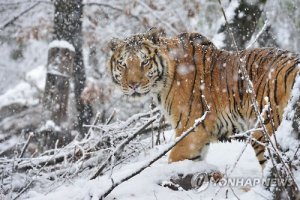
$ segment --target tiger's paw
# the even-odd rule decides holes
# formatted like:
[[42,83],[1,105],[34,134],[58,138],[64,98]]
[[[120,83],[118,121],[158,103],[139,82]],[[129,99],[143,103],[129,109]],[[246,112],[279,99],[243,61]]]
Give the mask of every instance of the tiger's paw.
[[171,151],[169,155],[168,162],[169,163],[185,160],[186,159],[191,160],[200,161],[204,160],[207,154],[208,146],[209,148],[209,143],[200,149],[203,149],[201,150],[197,149],[199,148],[191,148],[184,146],[175,146]]

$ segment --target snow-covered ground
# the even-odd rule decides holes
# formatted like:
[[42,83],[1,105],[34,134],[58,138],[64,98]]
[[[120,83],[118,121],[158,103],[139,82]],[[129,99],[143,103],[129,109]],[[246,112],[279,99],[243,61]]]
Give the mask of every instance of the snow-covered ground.
[[[123,183],[117,187],[105,199],[136,200],[174,199],[224,199],[228,196],[228,199],[246,199],[250,200],[257,199],[271,199],[270,194],[261,188],[261,185],[257,185],[256,187],[226,186],[215,185],[211,183],[206,189],[200,192],[196,190],[182,191],[174,191],[168,188],[160,186],[162,182],[167,181],[178,174],[186,174],[200,172],[210,172],[213,170],[218,170],[225,174],[229,172],[236,161],[245,145],[244,143],[234,141],[230,143],[216,143],[211,145],[207,157],[205,161],[191,161],[187,160],[170,164],[167,163],[167,155],[162,158],[133,178]],[[154,157],[165,145],[160,145],[144,152],[141,152],[139,156],[135,158],[128,163],[114,168],[110,179],[110,172],[103,176],[99,177],[94,180],[88,180],[92,175],[91,171],[73,180],[67,180],[61,185],[50,188],[44,188],[42,192],[32,189],[26,195],[25,199],[36,200],[54,200],[59,199],[68,200],[99,199],[102,194],[111,186],[111,177],[116,181],[126,176],[142,166],[150,159]],[[233,172],[228,177],[242,178],[247,179],[262,179],[262,173],[251,146],[248,146]],[[165,134],[170,136],[174,133],[170,131]]]

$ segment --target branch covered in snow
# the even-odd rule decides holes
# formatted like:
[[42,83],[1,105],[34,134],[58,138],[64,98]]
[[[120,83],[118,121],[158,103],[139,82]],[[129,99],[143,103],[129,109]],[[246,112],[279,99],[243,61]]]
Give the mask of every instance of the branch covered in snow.
[[195,121],[194,125],[184,132],[182,133],[180,137],[176,138],[174,142],[171,143],[160,152],[162,153],[160,153],[153,158],[148,161],[140,168],[136,170],[129,175],[124,177],[117,181],[113,181],[113,182],[109,189],[108,189],[101,195],[100,199],[102,199],[106,197],[109,194],[119,185],[126,181],[127,181],[140,173],[147,168],[151,166],[151,165],[162,157],[176,145],[186,137],[192,132],[203,122],[207,115],[209,111],[206,111],[199,119],[195,120]]
[[131,135],[126,138],[117,148],[113,151],[103,163],[94,175],[90,178],[91,180],[94,179],[100,175],[103,171],[103,170],[108,164],[111,161],[112,157],[116,157],[121,150],[131,141],[137,137],[139,135],[151,124],[156,120],[156,117],[152,117],[142,126],[135,132]]
[[[107,165],[113,155],[115,161],[115,165],[118,165],[130,158],[140,153],[145,148],[141,142],[137,139],[139,135],[148,133],[146,128],[154,122],[159,123],[159,114],[157,109],[146,113],[141,113],[133,116],[124,122],[119,121],[109,124],[115,114],[115,111],[108,120],[105,125],[101,125],[101,128],[95,129],[98,120],[96,119],[88,134],[83,139],[79,140],[76,138],[70,143],[64,147],[60,148],[51,149],[34,158],[22,157],[31,140],[35,140],[30,135],[24,145],[20,155],[13,158],[0,158],[0,170],[6,169],[2,176],[3,182],[3,189],[6,193],[15,194],[13,196],[18,197],[36,182],[40,182],[46,184],[48,179],[57,182],[65,181],[65,178],[71,178],[75,177],[80,173],[86,170],[93,169],[102,164],[99,173],[104,172],[110,167]],[[12,188],[10,183],[13,177],[19,179],[19,187],[26,190],[19,190]]]

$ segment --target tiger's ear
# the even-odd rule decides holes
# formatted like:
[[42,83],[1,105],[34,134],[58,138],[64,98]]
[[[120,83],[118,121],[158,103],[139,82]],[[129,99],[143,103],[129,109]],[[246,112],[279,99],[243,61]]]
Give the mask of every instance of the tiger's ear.
[[108,44],[109,49],[112,51],[114,51],[123,44],[124,44],[124,41],[121,40],[117,38],[113,38],[113,40],[112,38]]
[[146,31],[145,37],[150,40],[155,44],[158,44],[160,42],[160,38],[163,37],[167,36],[166,35],[166,34],[163,28],[158,27],[155,27],[151,28],[147,33]]

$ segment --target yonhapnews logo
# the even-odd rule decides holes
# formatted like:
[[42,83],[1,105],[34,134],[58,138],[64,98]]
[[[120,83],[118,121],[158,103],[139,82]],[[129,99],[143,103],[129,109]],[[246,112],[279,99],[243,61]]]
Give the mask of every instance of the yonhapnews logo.
[[215,176],[208,173],[202,172],[204,173],[198,173],[193,176],[191,180],[191,186],[198,192],[204,191],[205,190],[209,187],[246,187],[250,188],[255,186],[260,185],[271,187],[286,186],[292,183],[287,179],[272,178],[242,177],[223,177],[219,176],[219,178],[213,177]]

